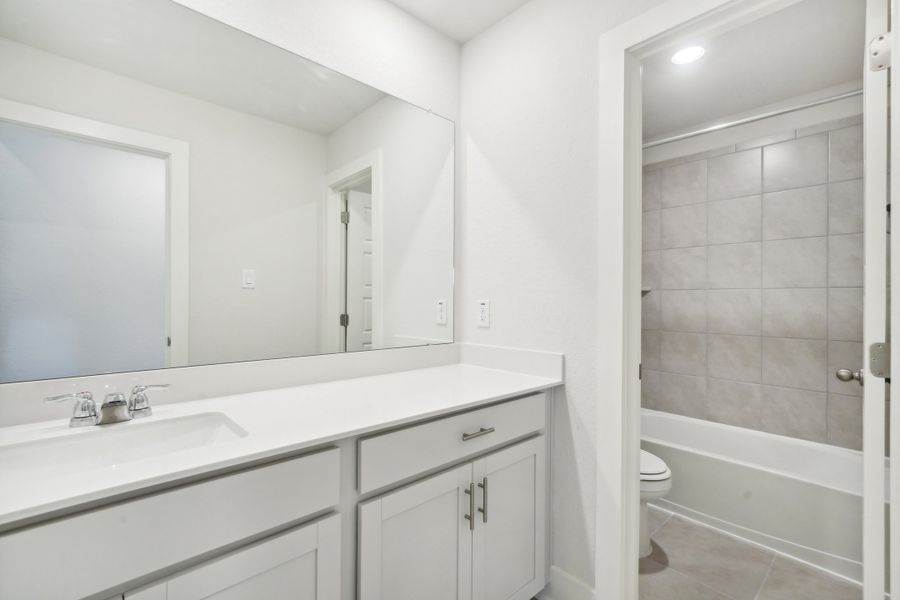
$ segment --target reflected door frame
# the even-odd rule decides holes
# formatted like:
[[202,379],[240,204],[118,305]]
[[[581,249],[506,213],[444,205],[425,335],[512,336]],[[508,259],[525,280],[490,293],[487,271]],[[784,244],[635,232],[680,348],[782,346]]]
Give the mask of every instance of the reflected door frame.
[[326,176],[327,194],[321,205],[319,231],[324,232],[322,252],[319,300],[320,309],[319,322],[319,348],[321,353],[334,353],[343,351],[343,328],[340,324],[340,317],[342,313],[344,284],[342,276],[343,244],[344,234],[340,216],[343,209],[342,192],[364,178],[371,178],[373,251],[372,272],[373,289],[372,312],[372,348],[376,349],[385,347],[383,292],[384,288],[383,181],[382,150],[378,149],[332,171]]
[[20,125],[46,130],[57,134],[98,143],[134,152],[140,152],[165,159],[167,164],[167,229],[166,258],[167,268],[166,329],[170,341],[166,350],[166,367],[189,366],[189,144],[183,141],[35,106],[0,98],[0,120]]

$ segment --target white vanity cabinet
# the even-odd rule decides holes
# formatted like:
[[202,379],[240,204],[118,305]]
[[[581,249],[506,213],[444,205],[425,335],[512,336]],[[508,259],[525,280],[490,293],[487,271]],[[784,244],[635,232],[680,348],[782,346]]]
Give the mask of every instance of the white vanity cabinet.
[[468,514],[470,501],[467,493],[473,480],[472,464],[467,464],[361,504],[359,510],[359,600],[466,600],[470,598],[471,578],[472,537],[468,520],[464,516]]
[[541,436],[485,457],[473,464],[476,486],[483,502],[483,510],[476,521],[473,538],[473,600],[529,600],[546,585],[546,481],[545,437]]
[[[416,419],[315,441],[317,445],[270,456],[248,458],[162,486],[136,489],[127,495],[103,498],[103,503],[0,533],[0,599],[57,600],[240,600],[260,598],[274,600],[529,600],[543,588],[547,579],[547,423],[549,394],[529,391],[526,396],[461,404],[455,412],[433,414],[420,409]],[[84,557],[101,557],[103,568],[85,568]]]
[[546,582],[546,441],[543,435],[525,441],[360,504],[359,517],[359,600],[527,600],[543,588]]
[[125,600],[238,600],[256,598],[271,600],[340,600],[340,516],[334,515],[320,521],[309,524],[241,549],[142,589],[125,594]]
[[[112,590],[153,573],[163,572],[262,535],[323,514],[339,504],[340,451],[332,448],[297,457],[291,457],[120,502],[0,535],[0,598],[38,600],[77,600],[90,597],[103,590]],[[102,557],[103,568],[85,568],[79,557]]]

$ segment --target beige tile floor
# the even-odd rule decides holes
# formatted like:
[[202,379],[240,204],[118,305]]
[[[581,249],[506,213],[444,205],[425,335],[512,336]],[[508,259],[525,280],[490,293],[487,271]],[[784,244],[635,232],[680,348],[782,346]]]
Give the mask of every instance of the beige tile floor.
[[640,561],[640,600],[862,600],[861,588],[855,585],[753,545],[740,541],[711,529],[651,507],[650,522],[653,553]]

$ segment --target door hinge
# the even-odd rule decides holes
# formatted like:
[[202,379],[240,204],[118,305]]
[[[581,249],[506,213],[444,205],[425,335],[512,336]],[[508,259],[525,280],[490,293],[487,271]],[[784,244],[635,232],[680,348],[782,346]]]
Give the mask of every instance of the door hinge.
[[890,343],[874,343],[869,348],[869,370],[874,377],[882,378],[889,382],[891,374],[890,371]]
[[892,66],[892,32],[887,32],[877,36],[870,41],[868,55],[869,65],[870,71],[882,71]]
[[171,347],[171,337],[167,337],[167,347]]
[[345,327],[349,326],[349,314],[344,313],[346,314],[341,314],[339,318],[340,326]]
[[349,224],[350,219],[350,215],[349,211],[342,211],[340,216],[341,222],[341,223],[345,225]]
[[638,370],[638,376],[639,380],[642,380],[642,363],[639,363]]

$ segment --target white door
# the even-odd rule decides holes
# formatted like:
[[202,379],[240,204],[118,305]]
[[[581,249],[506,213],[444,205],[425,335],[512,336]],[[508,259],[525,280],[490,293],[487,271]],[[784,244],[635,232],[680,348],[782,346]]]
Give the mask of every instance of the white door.
[[474,463],[474,474],[477,487],[477,520],[474,533],[473,570],[473,600],[529,600],[546,585],[545,560],[545,439],[538,437],[486,457]]
[[373,324],[373,240],[372,217],[372,195],[368,193],[353,190],[348,193],[347,202],[347,210],[349,217],[347,228],[347,312],[349,319],[347,334],[347,351],[372,350]]
[[148,587],[125,595],[125,600],[242,600],[259,598],[269,600],[340,600],[340,517],[335,515],[321,521],[307,525],[235,552]]
[[[887,261],[888,149],[888,111],[890,100],[887,71],[870,69],[868,52],[866,51],[864,77],[865,198],[864,203],[864,289],[863,374],[863,488],[864,492],[863,511],[863,591],[865,600],[883,600],[886,589],[885,580],[885,513],[884,509],[885,487],[885,423],[886,387],[885,380],[877,376],[877,364],[874,370],[868,349],[874,344],[887,342]],[[898,0],[867,0],[866,39],[872,40],[889,30],[889,6]]]
[[0,120],[0,276],[5,283],[0,287],[0,382],[55,378],[112,372],[157,369],[167,366],[167,300],[168,296],[167,219],[167,159],[115,145],[102,143],[16,123]]
[[471,464],[467,464],[361,504],[359,510],[359,600],[471,600],[472,522],[469,518],[475,496]]

